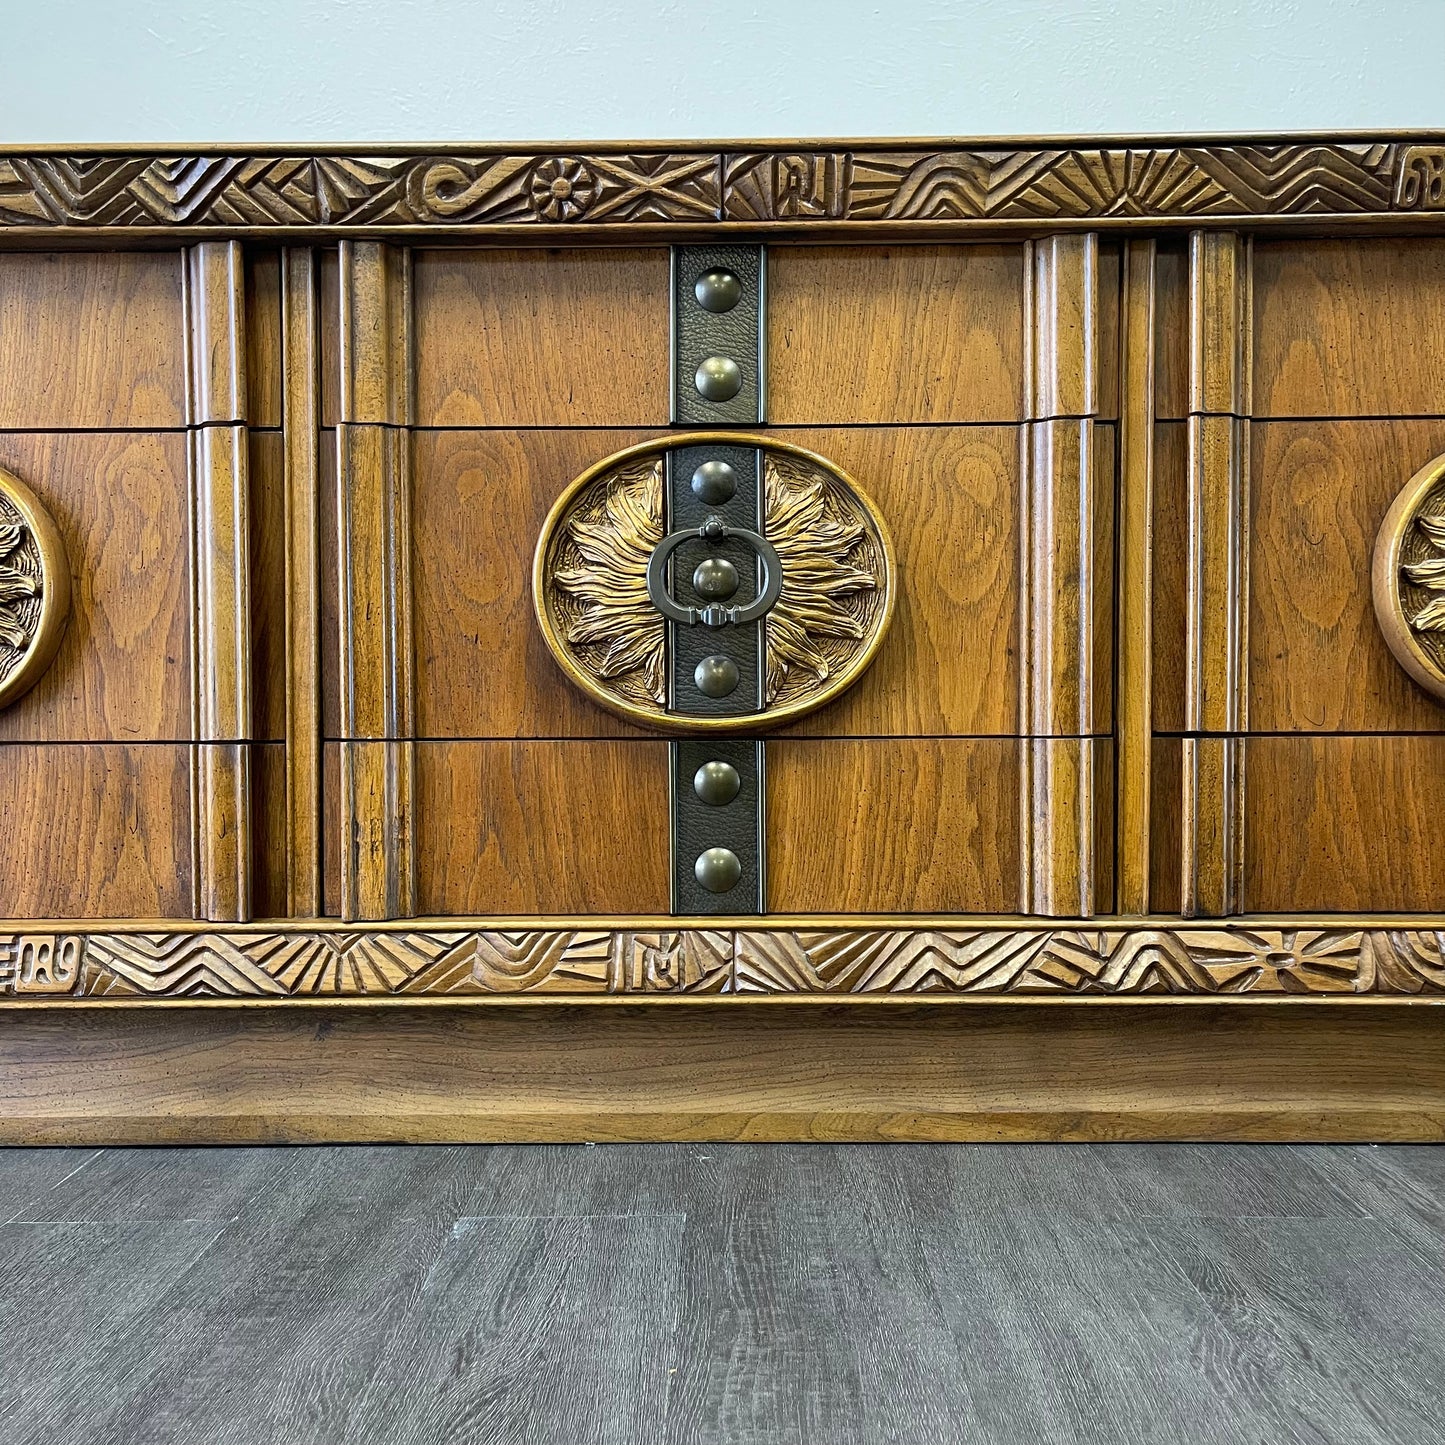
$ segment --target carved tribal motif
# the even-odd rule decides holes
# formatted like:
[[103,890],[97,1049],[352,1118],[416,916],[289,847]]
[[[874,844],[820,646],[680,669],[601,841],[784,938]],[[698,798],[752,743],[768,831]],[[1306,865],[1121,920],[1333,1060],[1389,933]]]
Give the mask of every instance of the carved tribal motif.
[[408,931],[255,930],[199,933],[0,935],[0,994],[85,998],[347,999],[427,995],[454,998],[684,994],[859,996],[1231,996],[1445,994],[1445,931],[1368,927],[1167,926],[867,929],[559,929]]
[[[597,701],[639,721],[667,724],[667,624],[648,596],[648,560],[664,536],[664,451],[686,437],[648,443],[596,465],[565,491],[543,529],[534,570],[534,601],[547,643],[569,676]],[[764,620],[765,679],[763,712],[725,721],[737,731],[815,708],[849,684],[866,667],[884,634],[891,607],[890,564],[881,522],[853,483],[820,457],[767,439],[717,433],[716,439],[760,449],[763,457],[762,532],[779,554],[782,592]]]
[[125,153],[64,157],[16,152],[0,158],[0,228],[223,228],[230,232],[308,228],[450,227],[471,230],[500,226],[576,227],[677,222],[880,222],[1090,219],[1105,227],[1138,218],[1342,217],[1445,209],[1445,141],[1414,138],[1379,141],[1169,144],[1078,148],[878,148],[628,151],[601,148],[589,154],[461,149],[448,154],[172,155]]

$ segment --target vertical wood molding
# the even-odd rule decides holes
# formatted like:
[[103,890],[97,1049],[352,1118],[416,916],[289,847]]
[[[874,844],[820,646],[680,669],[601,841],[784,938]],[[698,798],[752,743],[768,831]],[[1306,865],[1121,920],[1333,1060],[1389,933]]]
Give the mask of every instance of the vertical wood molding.
[[1183,780],[1181,908],[1186,916],[1216,916],[1240,912],[1243,906],[1244,732],[1247,728],[1249,437],[1252,359],[1252,249],[1249,240],[1235,233],[1196,232],[1191,235],[1189,266],[1189,407],[1187,420],[1188,524]]
[[1099,856],[1095,735],[1110,726],[1096,666],[1106,651],[1111,598],[1100,586],[1100,567],[1107,578],[1099,491],[1112,480],[1101,475],[1094,417],[1098,409],[1098,238],[1094,234],[1049,237],[1026,247],[1026,398],[1022,446],[1021,609],[1021,908],[1044,915],[1090,916],[1110,905],[1105,893],[1110,868]]
[[251,913],[251,833],[250,739],[252,734],[250,582],[243,257],[239,242],[199,243],[184,254],[184,287],[192,525],[193,629],[193,853],[196,917],[216,921],[246,921]]
[[320,512],[319,501],[320,353],[317,260],[313,249],[295,248],[282,251],[283,414],[285,469],[286,762],[286,881],[288,914],[306,917],[322,914],[322,733],[320,673]]
[[1116,736],[1117,795],[1116,810],[1117,909],[1123,914],[1144,915],[1150,911],[1152,704],[1152,533],[1155,388],[1155,241],[1128,241],[1123,248],[1120,332],[1120,405],[1117,618]]
[[409,916],[415,908],[416,866],[412,827],[415,788],[414,737],[414,673],[411,562],[410,435],[413,384],[410,251],[375,242],[342,242],[340,249],[340,416],[337,432],[340,664],[342,916],[349,921]]

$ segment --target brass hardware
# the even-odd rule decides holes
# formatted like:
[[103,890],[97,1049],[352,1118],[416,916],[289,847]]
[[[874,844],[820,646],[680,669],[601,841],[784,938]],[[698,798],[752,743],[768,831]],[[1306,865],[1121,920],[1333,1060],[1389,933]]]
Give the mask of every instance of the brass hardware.
[[713,601],[725,601],[737,593],[739,582],[737,568],[724,557],[708,557],[698,564],[693,573],[693,587],[701,595]]
[[[565,673],[597,703],[635,722],[674,731],[747,733],[773,727],[816,709],[852,685],[873,660],[891,619],[896,592],[892,549],[883,520],[854,479],[821,456],[764,436],[711,432],[668,434],[604,459],[579,476],[560,496],[545,521],[533,561],[534,605],[546,643]],[[778,582],[777,599],[763,619],[757,704],[750,704],[741,685],[732,696],[743,710],[685,713],[697,660],[725,649],[746,679],[751,679],[751,654],[740,651],[746,629],[701,641],[711,648],[688,655],[675,702],[668,703],[668,625],[648,589],[648,572],[659,545],[680,535],[664,533],[667,456],[703,449],[742,462],[756,457],[762,478],[759,535],[780,563],[757,583]],[[692,608],[667,598],[686,620],[707,624],[703,614],[716,606],[726,628],[728,616],[757,602],[744,554],[731,562],[739,574],[740,602],[736,608],[703,598]],[[681,539],[700,546],[699,528],[690,528]],[[674,582],[692,581],[700,557]],[[690,486],[677,488],[701,513]],[[729,527],[728,547],[747,529]],[[690,462],[683,479],[704,469]]]
[[711,402],[726,402],[737,396],[742,387],[743,379],[741,369],[735,361],[728,357],[710,356],[699,365],[695,374],[695,387],[700,396]]
[[695,771],[693,782],[694,792],[701,801],[711,806],[722,806],[732,802],[737,796],[741,786],[741,778],[736,768],[730,763],[715,760],[705,763]]
[[699,305],[709,312],[716,314],[722,314],[732,310],[741,300],[743,292],[742,282],[734,272],[725,268],[713,267],[699,275],[694,286],[694,294]]
[[[648,595],[654,607],[672,622],[691,626],[700,623],[706,626],[743,625],[760,620],[777,602],[784,584],[781,561],[775,548],[759,533],[743,528],[730,527],[719,517],[711,514],[694,533],[684,531],[674,532],[657,544],[649,560],[646,577]],[[678,604],[668,592],[666,582],[667,563],[673,553],[695,537],[709,542],[722,542],[731,537],[747,543],[757,553],[759,576],[757,596],[749,602],[727,607],[713,601],[701,608]],[[731,563],[721,562],[733,575],[733,586],[724,596],[737,591],[737,573]]]
[[671,422],[687,425],[720,426],[756,425],[765,419],[765,304],[766,252],[761,245],[726,242],[703,246],[683,245],[671,247]]
[[711,893],[719,894],[728,892],[738,883],[742,872],[740,860],[732,850],[721,847],[711,847],[701,852],[694,865],[694,874],[699,885]]
[[1389,509],[1377,535],[1372,572],[1372,592],[1377,619],[1386,642],[1398,662],[1424,689],[1445,700],[1445,458],[1444,454],[1431,460],[1411,478]]
[[726,655],[714,654],[700,660],[694,672],[694,680],[698,691],[711,698],[720,698],[731,695],[736,689],[741,676],[736,663]]
[[698,500],[707,505],[719,505],[732,499],[736,492],[737,478],[735,469],[726,462],[713,460],[703,463],[696,468],[691,479],[691,490]]
[[63,545],[52,518],[32,491],[16,476],[0,467],[0,708],[14,702],[32,687],[53,661],[68,619],[71,596],[71,578]]

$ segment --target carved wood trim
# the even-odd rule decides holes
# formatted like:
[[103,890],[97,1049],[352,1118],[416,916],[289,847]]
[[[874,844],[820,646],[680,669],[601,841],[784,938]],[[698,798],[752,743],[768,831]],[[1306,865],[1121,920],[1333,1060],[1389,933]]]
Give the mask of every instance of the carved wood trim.
[[314,916],[323,912],[322,853],[322,729],[320,659],[321,582],[320,551],[320,332],[316,253],[308,248],[289,248],[282,251],[283,413],[285,466],[286,734],[286,864],[287,912],[294,916]]
[[1248,726],[1248,639],[1249,427],[1253,317],[1251,242],[1236,233],[1193,233],[1189,261],[1188,560],[1184,720],[1182,846],[1181,911],[1187,916],[1221,916],[1241,911],[1244,867],[1244,732]]
[[403,918],[415,910],[416,869],[412,821],[415,794],[410,465],[410,438],[405,428],[412,420],[411,258],[408,250],[370,241],[346,241],[340,247],[340,417],[336,432],[338,484],[341,768],[341,908],[345,920]]
[[193,634],[193,853],[196,917],[217,921],[246,921],[251,911],[251,798],[248,742],[252,735],[248,448],[246,430],[244,259],[239,241],[201,243],[184,253],[184,287],[194,603]]
[[1148,914],[1151,858],[1153,582],[1152,565],[1155,369],[1156,243],[1152,240],[1129,240],[1123,247],[1120,331],[1120,391],[1116,714],[1116,907],[1125,915]]
[[668,227],[701,230],[720,225],[913,232],[932,227],[959,229],[1125,229],[1172,223],[1368,223],[1373,219],[1445,220],[1445,135],[1116,140],[1106,144],[1057,140],[937,140],[737,146],[594,144],[578,149],[471,146],[437,152],[382,145],[351,151],[289,148],[183,147],[160,153],[105,146],[72,153],[57,148],[9,147],[0,150],[0,234],[31,245],[51,238],[176,231],[338,237],[360,231],[439,234],[601,234]]
[[234,929],[179,930],[161,923],[92,931],[60,930],[53,924],[15,925],[0,934],[0,994],[13,1001],[211,1001],[578,1000],[626,997],[923,1000],[946,998],[1069,999],[1188,998],[1256,1000],[1397,998],[1445,994],[1445,929],[1402,920],[1345,918],[1261,919],[1209,926],[1157,920],[1102,925],[1083,920],[1043,924],[938,919],[903,928],[884,921],[845,926],[827,921],[761,928],[675,926],[663,921],[637,926],[547,925],[505,920],[429,920],[425,925],[374,930],[277,923]]
[[1097,750],[1091,738],[1110,725],[1096,665],[1111,636],[1106,503],[1112,492],[1112,459],[1102,457],[1094,418],[1098,410],[1098,237],[1089,234],[1051,237],[1028,246],[1025,328],[1026,424],[1022,431],[1023,520],[1020,559],[1020,731],[1021,900],[1024,911],[1060,916],[1087,916],[1109,908],[1107,849],[1099,850]]

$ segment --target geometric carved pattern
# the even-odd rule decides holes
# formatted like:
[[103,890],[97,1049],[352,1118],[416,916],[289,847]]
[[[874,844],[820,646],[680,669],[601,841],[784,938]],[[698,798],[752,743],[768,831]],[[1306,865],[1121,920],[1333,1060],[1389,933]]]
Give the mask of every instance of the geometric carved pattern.
[[1015,926],[1004,928],[663,929],[531,928],[512,931],[467,927],[438,931],[325,929],[269,925],[218,932],[0,935],[0,993],[19,997],[147,999],[355,999],[418,996],[483,999],[503,996],[800,995],[820,997],[943,996],[1085,997],[1142,996],[1278,997],[1284,995],[1389,996],[1445,993],[1445,930],[1393,928],[1359,920],[1331,927],[1187,926]]
[[1445,138],[1394,141],[1297,141],[1273,145],[1217,143],[1038,148],[755,149],[735,154],[700,147],[665,151],[511,151],[459,148],[446,154],[172,155],[121,153],[67,157],[13,153],[0,158],[0,229],[34,227],[80,230],[214,228],[233,234],[269,230],[431,227],[472,230],[503,226],[569,228],[687,222],[848,222],[1095,220],[1105,226],[1135,218],[1341,217],[1445,209]]

